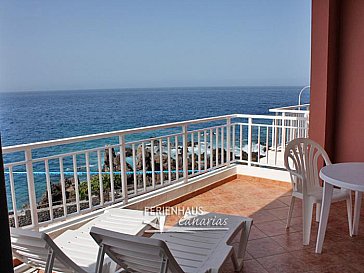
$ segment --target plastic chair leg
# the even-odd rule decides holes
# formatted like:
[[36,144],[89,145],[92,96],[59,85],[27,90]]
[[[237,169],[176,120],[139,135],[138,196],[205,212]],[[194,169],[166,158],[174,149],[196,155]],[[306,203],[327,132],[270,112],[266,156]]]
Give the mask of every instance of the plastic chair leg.
[[292,196],[291,195],[291,200],[288,214],[287,219],[286,229],[288,229],[290,226],[292,215],[294,207],[296,197]]
[[310,240],[311,226],[312,222],[313,202],[310,200],[303,200],[303,245],[309,245]]

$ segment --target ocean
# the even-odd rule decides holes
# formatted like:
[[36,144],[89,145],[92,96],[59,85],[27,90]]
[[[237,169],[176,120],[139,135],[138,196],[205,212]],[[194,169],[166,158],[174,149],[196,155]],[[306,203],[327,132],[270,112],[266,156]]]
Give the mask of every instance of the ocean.
[[[268,114],[270,108],[292,105],[298,104],[298,94],[302,86],[282,87],[214,87],[160,88],[126,89],[101,90],[22,92],[0,93],[0,128],[3,147],[7,146],[82,135],[105,132],[178,121],[237,113],[246,114]],[[27,202],[27,193],[26,184],[21,183],[16,185],[17,193],[17,206],[21,206]],[[38,199],[44,191],[44,186],[39,186],[36,191]],[[5,156],[5,163],[16,159],[16,155],[11,156]],[[309,94],[305,93],[303,97],[303,103],[309,102]]]

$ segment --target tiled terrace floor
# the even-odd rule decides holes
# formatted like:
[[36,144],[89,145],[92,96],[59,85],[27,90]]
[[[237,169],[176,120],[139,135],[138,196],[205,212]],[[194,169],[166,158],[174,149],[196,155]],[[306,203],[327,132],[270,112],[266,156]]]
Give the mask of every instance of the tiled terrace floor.
[[[364,215],[362,211],[361,231],[359,236],[351,238],[348,233],[348,227],[345,202],[336,203],[331,208],[328,227],[326,234],[323,253],[319,255],[314,252],[318,224],[313,220],[311,235],[311,242],[309,246],[302,246],[302,221],[301,217],[302,203],[296,202],[291,228],[286,231],[285,224],[290,198],[290,185],[273,184],[268,181],[259,181],[255,179],[242,177],[234,180],[192,198],[177,205],[181,207],[201,206],[207,211],[246,216],[253,218],[254,222],[250,235],[243,272],[247,273],[306,272],[338,272],[345,273],[364,272]],[[223,272],[233,272],[232,263],[226,262]],[[176,218],[170,217],[166,223],[171,225],[175,223]]]

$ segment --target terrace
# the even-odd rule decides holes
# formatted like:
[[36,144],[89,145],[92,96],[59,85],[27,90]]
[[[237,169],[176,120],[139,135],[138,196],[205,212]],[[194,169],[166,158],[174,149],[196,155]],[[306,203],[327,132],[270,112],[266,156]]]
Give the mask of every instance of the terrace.
[[[254,225],[250,239],[256,239],[249,242],[246,270],[260,258],[278,253],[269,251],[272,247],[270,235],[294,236],[296,248],[302,245],[299,238],[298,218],[294,220],[295,224],[287,234],[283,222],[286,214],[290,183],[289,176],[283,168],[283,154],[286,143],[298,137],[307,137],[309,112],[307,104],[270,110],[276,115],[252,115],[238,114],[165,124],[106,133],[7,147],[3,148],[8,196],[10,226],[42,231],[56,237],[66,231],[79,227],[103,213],[105,209],[117,207],[143,210],[147,207],[180,205],[191,206],[201,206],[206,211],[249,216],[254,219]],[[15,268],[17,273],[29,270],[27,266],[22,264]],[[25,198],[18,185],[26,185],[28,190]],[[171,224],[175,219],[169,217],[167,223]],[[260,239],[263,246],[254,246]],[[285,252],[281,246],[279,254]],[[226,272],[230,272],[228,263]]]

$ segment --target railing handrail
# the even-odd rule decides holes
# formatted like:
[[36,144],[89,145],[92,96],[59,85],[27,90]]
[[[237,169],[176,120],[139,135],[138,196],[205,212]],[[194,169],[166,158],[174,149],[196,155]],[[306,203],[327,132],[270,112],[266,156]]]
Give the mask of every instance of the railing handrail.
[[288,116],[284,117],[280,117],[271,115],[259,115],[241,114],[234,114],[235,118],[244,118],[261,119],[279,120],[285,119],[283,120],[305,120],[305,118],[299,117],[292,117]]
[[301,100],[302,94],[306,89],[310,89],[310,85],[304,87],[300,90],[298,98],[298,104],[301,104]]
[[276,110],[278,111],[273,111],[271,112],[278,113],[287,113],[302,114],[308,114],[309,112],[309,110]]
[[[85,135],[66,138],[57,139],[24,144],[15,145],[11,146],[3,147],[3,154],[7,154],[29,150],[44,148],[52,146],[55,146],[71,144],[79,142],[89,141],[106,138],[116,137],[121,135],[141,133],[147,131],[165,129],[183,126],[208,122],[237,118],[267,119],[274,120],[281,119],[283,118],[275,116],[269,115],[261,115],[239,114],[233,114],[229,115],[226,115],[183,121],[161,124],[147,126],[120,130],[108,132]],[[303,120],[303,118],[297,117],[284,117],[285,120]]]
[[309,110],[303,110],[298,108],[304,107],[308,107],[311,105],[309,104],[302,104],[300,105],[296,105],[284,107],[281,107],[269,109],[269,112],[277,113],[278,112],[295,113],[309,113]]
[[204,118],[191,120],[160,124],[141,127],[126,129],[107,132],[102,133],[98,133],[67,138],[63,138],[52,140],[43,141],[25,144],[21,144],[12,146],[3,147],[3,154],[16,152],[23,151],[26,149],[36,149],[48,147],[53,146],[63,145],[80,142],[93,140],[97,139],[108,138],[119,136],[123,134],[130,134],[141,133],[146,131],[155,130],[166,129],[185,125],[190,124],[195,124],[214,121],[223,120],[230,117],[232,118],[237,115],[224,115],[220,116]]

